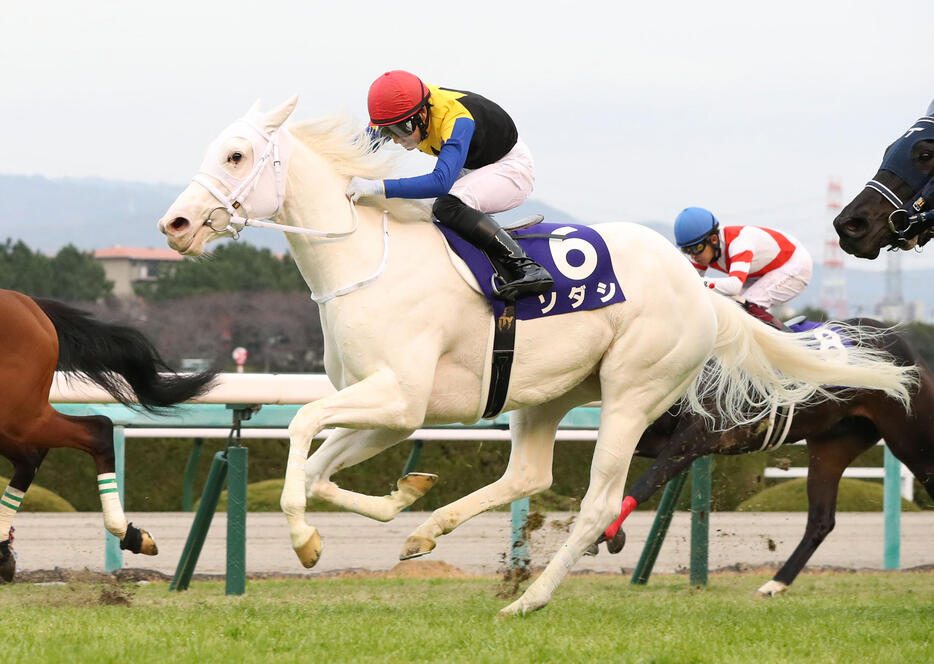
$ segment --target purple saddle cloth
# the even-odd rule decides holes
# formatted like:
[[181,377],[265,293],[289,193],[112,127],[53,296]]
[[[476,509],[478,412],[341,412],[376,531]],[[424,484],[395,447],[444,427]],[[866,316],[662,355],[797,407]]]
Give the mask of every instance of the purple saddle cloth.
[[[528,255],[549,271],[555,281],[554,289],[542,295],[528,295],[516,299],[516,317],[523,320],[600,308],[626,299],[614,272],[611,258],[603,238],[587,225],[542,223],[511,232]],[[455,252],[469,267],[476,278],[482,291],[493,307],[495,317],[499,317],[505,308],[505,301],[493,296],[493,267],[483,252],[461,238],[454,231],[435,223]]]

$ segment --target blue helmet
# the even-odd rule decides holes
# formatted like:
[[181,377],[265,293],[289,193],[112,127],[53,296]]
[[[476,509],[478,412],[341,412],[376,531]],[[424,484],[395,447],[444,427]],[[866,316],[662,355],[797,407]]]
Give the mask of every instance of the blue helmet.
[[688,207],[677,216],[674,226],[675,241],[678,247],[686,247],[696,244],[718,229],[719,223],[712,213],[706,209],[699,207]]

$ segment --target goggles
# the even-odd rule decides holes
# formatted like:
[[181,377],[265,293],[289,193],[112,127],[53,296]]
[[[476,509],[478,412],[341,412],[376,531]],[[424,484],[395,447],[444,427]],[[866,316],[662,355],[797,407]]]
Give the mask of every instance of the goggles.
[[412,135],[419,126],[417,113],[411,117],[400,122],[393,124],[379,127],[380,134],[390,140],[393,136],[404,138]]
[[683,253],[692,256],[696,256],[703,252],[706,248],[708,244],[708,240],[703,240],[698,243],[680,248]]

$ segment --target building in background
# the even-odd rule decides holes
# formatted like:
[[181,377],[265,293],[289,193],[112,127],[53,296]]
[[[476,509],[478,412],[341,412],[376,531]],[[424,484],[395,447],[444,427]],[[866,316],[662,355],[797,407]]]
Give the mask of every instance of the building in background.
[[113,295],[120,297],[134,297],[135,293],[134,288],[136,284],[155,281],[160,269],[173,265],[184,258],[169,248],[161,249],[122,247],[116,247],[95,250],[94,257],[103,267],[107,279],[113,282]]

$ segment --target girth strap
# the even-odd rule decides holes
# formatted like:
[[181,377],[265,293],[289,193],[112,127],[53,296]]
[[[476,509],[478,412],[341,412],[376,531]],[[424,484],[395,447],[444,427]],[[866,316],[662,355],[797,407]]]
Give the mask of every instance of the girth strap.
[[486,406],[483,415],[483,419],[492,419],[501,412],[507,397],[514,354],[515,345],[516,309],[514,301],[508,301],[503,312],[495,322],[490,378],[490,384]]

